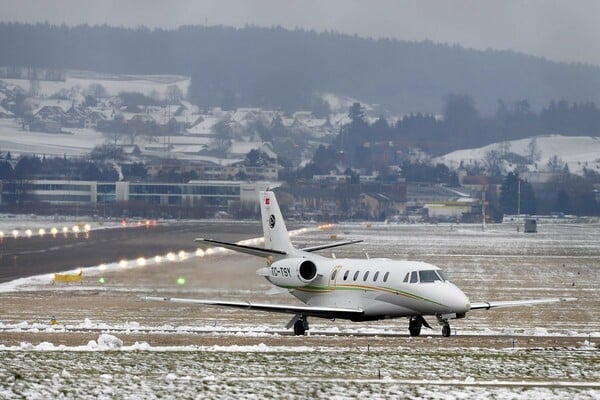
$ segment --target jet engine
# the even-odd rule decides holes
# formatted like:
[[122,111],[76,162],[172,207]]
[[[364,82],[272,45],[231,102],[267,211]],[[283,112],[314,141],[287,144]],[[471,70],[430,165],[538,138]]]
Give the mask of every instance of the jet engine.
[[317,279],[318,275],[317,267],[314,262],[304,258],[291,258],[277,261],[267,267],[268,274],[265,274],[267,279],[272,283],[278,286],[285,287],[300,287],[308,285]]

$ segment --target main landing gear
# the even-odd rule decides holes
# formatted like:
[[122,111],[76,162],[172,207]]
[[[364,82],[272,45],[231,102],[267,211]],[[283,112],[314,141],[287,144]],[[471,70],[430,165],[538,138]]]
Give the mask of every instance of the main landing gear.
[[307,317],[302,315],[296,315],[285,327],[289,329],[293,326],[294,333],[296,336],[300,336],[305,335],[305,332],[310,329],[309,328]]
[[409,333],[411,337],[415,337],[420,335],[422,324],[421,320],[417,317],[410,317],[409,322]]
[[[421,332],[422,326],[432,329],[432,328],[422,316],[414,316],[409,318],[409,333],[411,337],[419,336]],[[438,318],[440,323],[442,326],[442,337],[449,337],[451,334],[451,329],[448,320],[444,320]]]
[[422,316],[414,316],[409,318],[409,332],[410,336],[415,337],[420,335],[421,329],[423,325],[429,329],[433,329],[432,328]]

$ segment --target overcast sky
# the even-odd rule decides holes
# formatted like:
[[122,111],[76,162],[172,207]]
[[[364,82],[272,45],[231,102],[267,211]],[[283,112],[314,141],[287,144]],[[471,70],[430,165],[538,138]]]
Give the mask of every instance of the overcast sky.
[[600,0],[546,1],[486,0],[300,0],[95,0],[0,0],[0,21],[39,22],[73,25],[84,23],[135,27],[140,26],[172,28],[192,24],[225,25],[239,27],[246,25],[273,26],[279,25],[291,29],[298,27],[320,31],[328,30],[371,37],[388,37],[403,40],[430,40],[441,43],[456,44],[475,49],[509,49],[558,61],[581,62],[600,65]]

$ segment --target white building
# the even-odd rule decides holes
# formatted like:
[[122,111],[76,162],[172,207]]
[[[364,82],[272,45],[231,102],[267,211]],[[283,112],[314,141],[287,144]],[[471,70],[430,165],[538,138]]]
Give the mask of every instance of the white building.
[[113,182],[54,180],[33,180],[25,183],[20,188],[14,183],[5,182],[2,186],[0,202],[8,202],[20,193],[25,193],[26,199],[45,202],[59,205],[96,204],[133,201],[159,205],[192,205],[201,203],[219,206],[227,206],[231,201],[255,202],[259,191],[279,186],[271,182],[219,181],[191,181],[186,183]]

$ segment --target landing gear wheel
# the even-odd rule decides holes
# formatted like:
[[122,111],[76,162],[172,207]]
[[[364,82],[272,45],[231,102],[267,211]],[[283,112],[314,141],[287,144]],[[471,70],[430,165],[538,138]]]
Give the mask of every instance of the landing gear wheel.
[[449,337],[451,334],[451,329],[449,324],[444,324],[442,328],[442,336],[445,337]]
[[300,336],[305,335],[305,333],[308,328],[308,324],[306,320],[304,319],[300,319],[295,322],[293,327],[294,329],[294,333],[295,335]]
[[421,330],[422,326],[422,322],[420,319],[413,317],[412,316],[409,320],[409,333],[411,337],[415,337],[420,335]]

